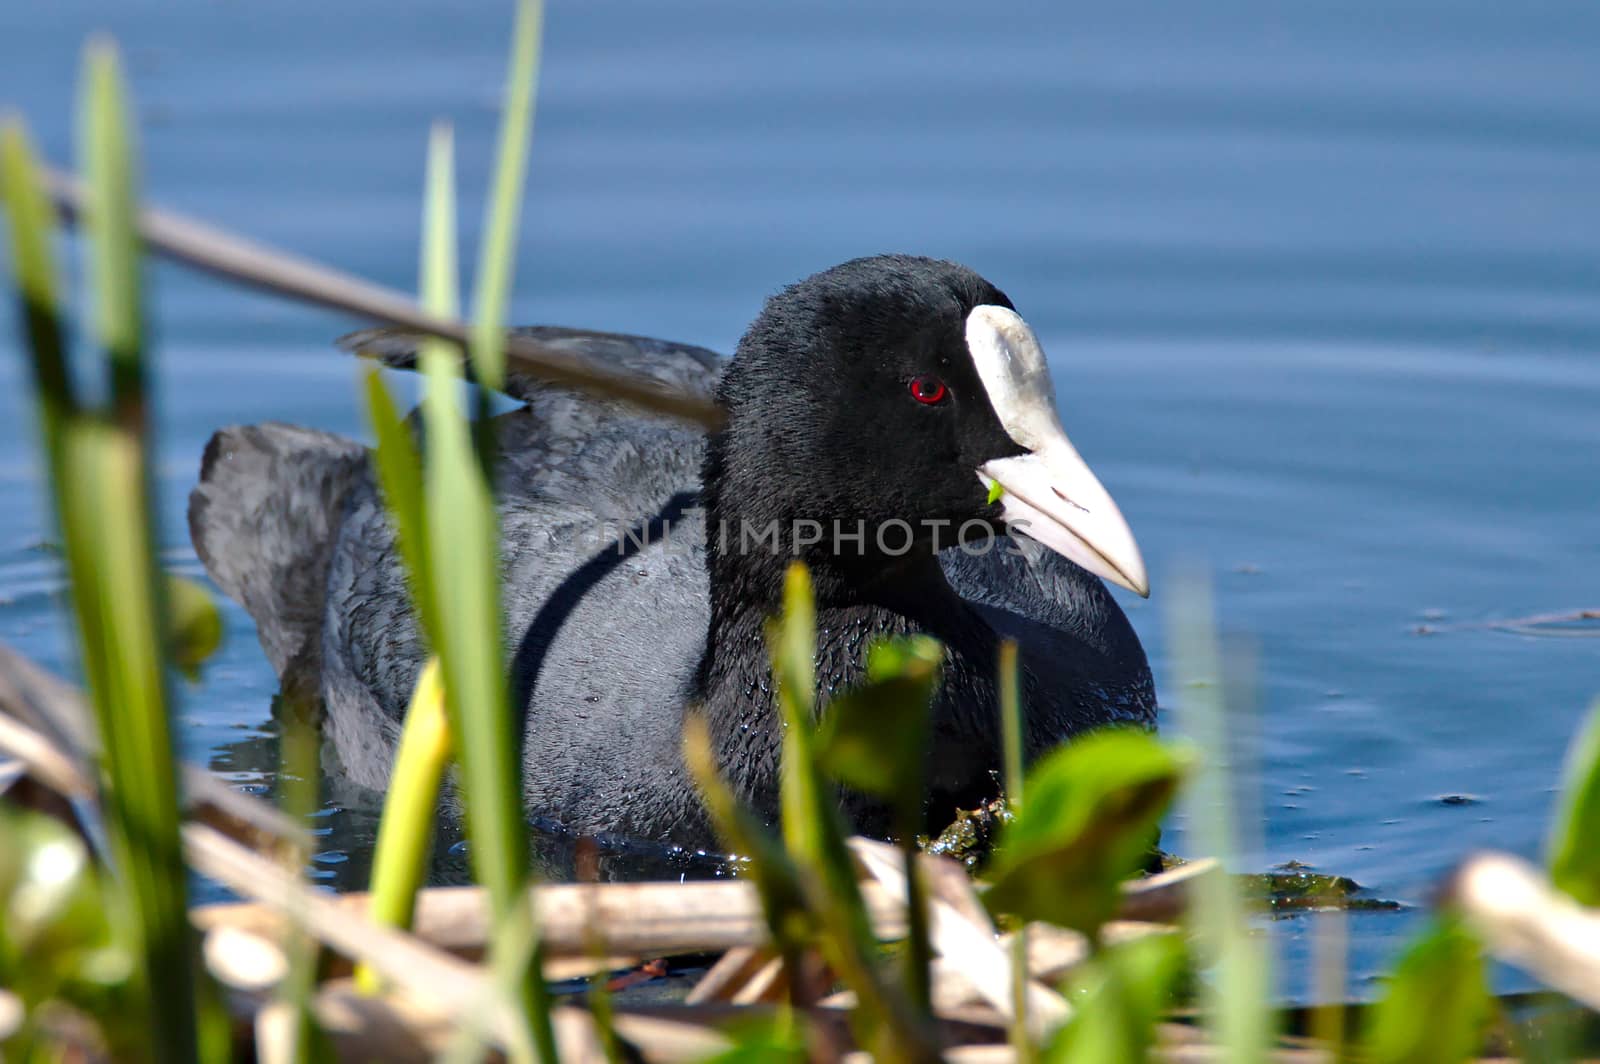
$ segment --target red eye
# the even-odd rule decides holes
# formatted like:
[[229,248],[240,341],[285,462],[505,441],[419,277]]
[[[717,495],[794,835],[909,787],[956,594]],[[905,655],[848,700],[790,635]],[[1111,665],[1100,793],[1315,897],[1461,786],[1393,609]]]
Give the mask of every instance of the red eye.
[[947,394],[947,388],[943,381],[936,376],[925,374],[912,379],[910,383],[910,391],[914,399],[921,403],[928,405],[937,404],[944,400]]

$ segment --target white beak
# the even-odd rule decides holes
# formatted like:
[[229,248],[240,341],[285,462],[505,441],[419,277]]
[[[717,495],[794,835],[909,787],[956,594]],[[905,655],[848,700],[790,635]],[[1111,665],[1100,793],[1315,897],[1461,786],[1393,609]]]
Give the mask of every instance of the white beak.
[[970,313],[966,330],[968,345],[989,398],[1007,434],[1030,453],[986,462],[976,471],[986,487],[998,484],[1002,490],[1002,518],[1007,524],[1099,576],[1147,598],[1150,586],[1140,550],[1118,507],[1068,439],[1056,413],[1053,388],[1042,351],[1031,329],[1013,310],[985,304]]
[[1002,489],[1002,519],[1009,525],[1099,576],[1148,598],[1149,584],[1141,553],[1130,529],[1113,500],[1063,434],[1058,445],[1041,452],[987,462],[978,471],[985,484],[998,483]]

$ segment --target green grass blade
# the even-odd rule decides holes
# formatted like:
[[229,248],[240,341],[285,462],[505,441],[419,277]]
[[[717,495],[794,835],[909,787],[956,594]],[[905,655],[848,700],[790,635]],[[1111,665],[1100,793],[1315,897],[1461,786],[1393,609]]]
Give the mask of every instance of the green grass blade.
[[1455,1064],[1476,1057],[1492,1010],[1482,949],[1477,939],[1454,919],[1443,917],[1436,919],[1404,952],[1387,980],[1385,996],[1368,1012],[1364,1058],[1378,1064]]
[[[429,660],[418,679],[404,723],[375,846],[370,887],[372,920],[388,926],[409,928],[413,918],[417,893],[426,876],[441,785],[451,756],[452,746],[437,658]],[[363,964],[356,971],[357,986],[365,993],[376,993],[381,985],[375,971]]]
[[82,115],[81,151],[90,194],[89,215],[86,222],[95,242],[89,270],[94,297],[93,316],[95,335],[110,359],[111,393],[114,419],[128,428],[138,430],[146,417],[144,383],[141,252],[135,221],[136,183],[132,165],[127,111],[117,50],[108,40],[92,41],[87,52],[85,75],[89,105]]
[[96,601],[83,628],[85,661],[103,741],[108,835],[120,878],[127,886],[131,934],[140,956],[154,1057],[164,1060],[192,1060],[197,1056],[196,989],[179,834],[178,777],[169,722],[162,585],[154,563],[156,538],[149,506],[149,478],[144,436],[146,412],[140,250],[134,227],[134,183],[124,93],[116,52],[108,43],[95,43],[86,53],[80,148],[88,181],[94,338],[109,359],[113,425],[77,419],[67,436],[67,502],[61,513],[73,581],[84,584],[78,602]]
[[1008,805],[1013,815],[1020,812],[1023,801],[1025,781],[1024,766],[1024,728],[1020,689],[1020,672],[1018,658],[1018,645],[1015,640],[1006,639],[1001,643],[999,651],[999,691],[1003,754],[1003,782]]
[[857,881],[835,793],[823,775],[816,732],[814,663],[816,644],[815,596],[807,568],[796,560],[786,572],[783,614],[768,631],[779,704],[784,723],[780,792],[782,831],[791,858],[801,870],[800,887],[823,933],[818,945],[831,966],[858,995],[858,1016],[852,1016],[864,1040],[882,1060],[929,1060],[936,1056],[931,1033],[903,994],[883,981],[873,962],[876,942]]
[[[1237,855],[1236,830],[1227,777],[1227,722],[1222,696],[1222,662],[1215,629],[1208,584],[1196,576],[1178,583],[1172,613],[1179,707],[1184,726],[1199,748],[1200,764],[1188,788],[1188,821],[1193,832],[1193,852],[1228,860]],[[1271,981],[1269,959],[1264,943],[1249,936],[1244,908],[1233,877],[1225,875],[1200,876],[1190,914],[1201,962],[1215,969],[1215,977],[1204,982],[1204,1012],[1212,1041],[1230,1061],[1249,1064],[1265,1060],[1274,1037],[1274,1021],[1269,1008]]]
[[1004,828],[988,874],[993,884],[984,898],[991,910],[1030,921],[1041,920],[1074,928],[1094,938],[1120,904],[1120,883],[1137,872],[1149,853],[1159,823],[1176,793],[1186,766],[1187,756],[1144,731],[1128,728],[1104,728],[1077,738],[1042,757],[1028,774],[1028,802]]
[[407,574],[414,607],[423,631],[431,642],[438,638],[440,624],[432,593],[431,580],[432,567],[422,477],[422,462],[412,433],[399,412],[378,368],[370,366],[364,378],[368,412],[375,440],[375,463],[386,507],[395,526],[398,546]]
[[[1001,642],[998,654],[998,688],[1002,743],[1003,787],[1009,810],[1014,817],[1022,808],[1025,783],[1024,764],[1024,728],[1020,689],[1020,673],[1018,643],[1007,638]],[[1028,999],[1028,928],[1025,920],[1017,920],[1011,937],[1011,994],[1013,1013],[1008,1032],[1008,1040],[1019,1062],[1027,1062],[1036,1056],[1029,1034]],[[999,497],[999,484],[994,484],[990,493],[991,503]]]
[[100,422],[79,419],[67,430],[66,465],[70,472],[62,516],[72,579],[80,588],[79,602],[89,600],[83,650],[103,751],[107,835],[119,880],[126,888],[128,930],[139,958],[154,1055],[164,1061],[194,1060],[196,1053],[195,983],[187,912],[186,881],[180,846],[177,776],[167,709],[161,614],[156,604],[158,590],[143,496],[142,451],[134,435]]
[[708,727],[701,712],[689,712],[685,718],[683,732],[683,757],[719,837],[730,851],[749,860],[748,871],[742,873],[755,883],[769,932],[789,974],[791,992],[797,992],[806,981],[798,958],[815,929],[799,883],[800,873],[776,839],[739,802],[718,772]]
[[476,379],[492,390],[502,388],[505,372],[504,328],[515,262],[515,247],[532,131],[543,12],[541,0],[520,0],[513,36],[513,46],[504,99],[493,188],[486,211],[476,288],[471,356]]
[[60,436],[64,422],[78,410],[66,359],[55,258],[52,249],[54,213],[39,180],[35,154],[21,120],[9,120],[0,131],[0,186],[10,223],[11,255],[21,313],[30,350],[43,436],[53,482],[59,482]]
[[1143,1064],[1152,1057],[1158,1020],[1170,1006],[1183,973],[1184,945],[1179,935],[1162,933],[1143,936],[1106,948],[1074,972],[1065,993],[1075,1006],[1072,1017],[1051,1041],[1042,1058],[1050,1064]]
[[818,783],[811,742],[816,702],[816,606],[811,589],[811,575],[800,562],[793,562],[784,580],[784,613],[770,634],[774,684],[778,685],[778,711],[784,723],[784,745],[779,785],[783,840],[790,852],[812,858],[816,855],[816,833],[819,827],[814,820],[820,796],[813,793]]
[[[290,1017],[290,1047],[284,1057],[300,1064],[317,1064],[332,1060],[331,1047],[316,1018],[312,1004],[319,975],[320,943],[301,927],[286,928],[282,945],[289,969],[275,991],[275,999],[285,1007]],[[298,823],[306,824],[321,806],[321,736],[316,725],[298,714],[287,717],[280,735],[278,786],[280,807]],[[293,867],[309,868],[313,856],[310,845],[291,846]]]
[[[460,408],[459,361],[436,341],[424,344],[421,355],[426,382],[423,412],[427,444],[425,459],[429,544],[450,544],[450,551],[430,550],[432,599],[440,621],[434,649],[440,656],[452,732],[456,738],[474,871],[488,894],[497,929],[491,955],[526,916],[523,894],[527,870],[526,828],[522,808],[519,747],[512,739],[522,731],[509,703],[499,593],[499,519],[483,462],[473,449],[472,434]],[[453,315],[457,302],[453,145],[448,127],[436,127],[430,142],[422,267],[422,303],[431,314]],[[523,1015],[540,1058],[554,1060],[554,1040],[548,1017],[548,997],[537,962],[516,973]],[[509,972],[493,955],[490,964],[508,979]]]
[[1571,742],[1564,767],[1559,811],[1553,819],[1548,846],[1550,871],[1553,883],[1583,905],[1600,906],[1600,846],[1595,845],[1600,836],[1600,702],[1596,702],[1580,734]]

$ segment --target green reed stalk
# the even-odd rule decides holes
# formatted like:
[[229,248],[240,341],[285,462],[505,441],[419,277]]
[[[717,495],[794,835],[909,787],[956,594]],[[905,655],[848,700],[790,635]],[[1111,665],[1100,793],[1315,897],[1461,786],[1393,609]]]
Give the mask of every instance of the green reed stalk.
[[[1007,639],[1000,643],[998,660],[999,697],[1002,737],[1003,783],[1008,807],[1012,816],[1020,814],[1023,800],[1025,775],[1022,707],[1021,703],[1018,646],[1015,640]],[[1013,1016],[1009,1032],[1009,1040],[1020,1062],[1032,1060],[1036,1054],[1028,1031],[1027,988],[1029,974],[1026,920],[1018,920],[1011,937],[1011,963]]]
[[816,617],[812,582],[803,563],[791,563],[785,579],[783,616],[769,631],[778,702],[784,725],[780,787],[782,833],[788,853],[803,872],[799,884],[821,932],[819,946],[831,966],[857,994],[864,1039],[880,1059],[902,1061],[935,1059],[938,1054],[929,1029],[895,988],[884,983],[872,962],[876,941],[861,894],[834,794],[820,767],[816,732],[815,681]]
[[[423,417],[427,443],[424,459],[428,543],[451,545],[450,551],[430,550],[432,599],[440,624],[432,639],[441,662],[450,728],[457,740],[473,869],[488,893],[495,929],[490,961],[500,980],[514,979],[530,1039],[526,1053],[550,1061],[555,1053],[541,966],[537,962],[518,974],[502,969],[496,950],[515,923],[529,919],[523,889],[526,881],[527,847],[521,797],[519,751],[510,737],[520,734],[509,703],[499,593],[499,520],[486,472],[487,458],[475,450],[473,435],[459,403],[460,363],[443,341],[425,342],[420,353],[425,382]],[[454,315],[457,303],[453,141],[448,127],[437,126],[430,140],[422,267],[422,303],[431,314]]]
[[535,93],[544,6],[537,0],[519,0],[499,135],[498,157],[491,195],[487,204],[475,292],[476,315],[473,324],[471,358],[476,379],[489,389],[502,388],[505,372],[505,345],[504,330],[515,261],[515,246],[535,110]]
[[[304,1064],[320,1064],[333,1059],[332,1048],[319,1026],[312,1005],[316,989],[321,945],[313,936],[291,922],[282,943],[290,968],[276,990],[276,997],[292,1016],[292,1047],[285,1058]],[[298,823],[305,823],[319,809],[321,792],[320,735],[315,724],[300,712],[289,713],[280,734],[279,781],[281,807]],[[312,855],[310,845],[295,844],[291,849],[296,867],[308,868]]]
[[125,97],[116,50],[104,41],[90,46],[83,69],[86,104],[78,136],[93,207],[87,217],[94,302],[92,335],[108,357],[112,407],[110,424],[76,419],[67,440],[68,486],[61,514],[64,539],[80,544],[68,556],[81,567],[72,573],[73,585],[83,585],[79,611],[92,596],[94,623],[82,625],[91,692],[103,740],[108,832],[119,875],[128,886],[134,937],[142,962],[155,1054],[161,1060],[191,1060],[197,1055],[195,984],[187,909],[186,876],[181,852],[179,803],[162,644],[164,626],[149,487],[145,358],[140,252],[133,221],[135,190]]
[[[432,658],[424,668],[417,681],[403,727],[376,840],[371,878],[371,918],[379,924],[409,929],[414,916],[416,896],[425,881],[441,785],[451,757],[452,745],[437,658]],[[382,984],[375,970],[362,963],[354,973],[358,988],[365,993],[378,993]]]
[[101,767],[108,843],[122,891],[119,916],[138,962],[135,980],[153,1060],[188,1061],[198,1058],[197,991],[179,835],[179,799],[169,717],[164,585],[156,566],[147,456],[146,370],[139,243],[133,225],[135,190],[125,96],[116,53],[110,43],[96,42],[87,50],[82,76],[79,144],[89,192],[87,223],[93,298],[89,333],[105,355],[112,408],[104,413],[83,408],[74,395],[66,359],[50,242],[54,225],[25,134],[14,124],[4,136],[4,181],[23,318],[31,349],[43,440],[79,634],[82,660],[102,741]]
[[[499,585],[499,526],[492,495],[493,464],[497,443],[489,429],[487,392],[477,392],[479,417],[473,438],[477,449],[478,479],[460,483],[463,494],[478,499],[474,522],[485,548],[473,558],[472,601],[460,607],[478,617],[480,638],[474,646],[484,705],[495,709],[456,723],[465,775],[479,774],[478,791],[499,796],[494,816],[496,837],[516,864],[499,871],[500,889],[507,895],[496,907],[505,943],[500,952],[509,957],[525,938],[532,960],[521,975],[519,997],[530,1016],[539,1053],[546,1061],[554,1060],[555,1044],[549,1017],[550,1002],[543,978],[544,950],[535,909],[518,898],[528,876],[520,771],[521,749],[509,737],[522,735],[523,706],[511,706],[503,661]],[[482,248],[474,292],[476,315],[469,355],[483,388],[499,388],[504,379],[506,310],[514,276],[516,240],[532,130],[543,11],[542,0],[519,0],[502,108],[494,183],[485,218]]]
[[[1229,791],[1227,725],[1223,696],[1223,671],[1208,583],[1192,575],[1179,583],[1173,598],[1172,625],[1180,710],[1185,727],[1201,751],[1201,763],[1189,788],[1187,805],[1195,853],[1215,855],[1225,861],[1237,855],[1237,830]],[[1202,962],[1215,968],[1216,976],[1203,985],[1204,1012],[1212,1041],[1228,1060],[1248,1064],[1265,1060],[1272,1042],[1274,1022],[1269,1003],[1270,981],[1269,957],[1263,944],[1249,935],[1245,910],[1233,877],[1226,875],[1201,876],[1195,886],[1196,896],[1190,916]]]
[[[375,435],[379,477],[410,578],[414,607],[437,657],[444,694],[444,716],[422,710],[426,692],[420,682],[402,739],[382,826],[373,880],[375,917],[408,923],[424,867],[443,762],[453,751],[459,761],[473,868],[489,897],[494,926],[490,953],[498,987],[515,987],[530,1039],[515,1055],[555,1059],[538,930],[522,892],[527,880],[527,852],[521,794],[518,708],[509,704],[499,590],[499,524],[492,491],[494,441],[488,428],[486,393],[475,393],[476,422],[469,422],[460,406],[460,362],[446,340],[424,340],[418,358],[424,377],[422,416],[427,444],[420,461],[415,443],[376,370],[364,382]],[[479,308],[470,354],[477,380],[490,388],[504,381],[504,317],[513,274],[516,229],[527,161],[542,9],[534,0],[520,0],[507,82],[495,182],[487,213],[476,300]],[[449,129],[440,126],[430,140],[421,278],[423,310],[438,318],[454,317],[459,306],[453,144]]]

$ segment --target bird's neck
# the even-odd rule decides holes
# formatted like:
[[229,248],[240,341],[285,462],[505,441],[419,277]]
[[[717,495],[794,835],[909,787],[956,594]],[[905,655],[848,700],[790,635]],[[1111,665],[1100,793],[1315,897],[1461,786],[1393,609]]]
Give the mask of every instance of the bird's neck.
[[[947,652],[942,705],[993,705],[992,674],[996,640],[994,634],[950,587],[934,553],[896,558],[840,560],[823,555],[804,557],[813,578],[817,618],[816,683],[820,703],[864,680],[866,648],[878,639],[926,633],[942,640]],[[697,702],[705,714],[717,764],[736,792],[755,810],[775,810],[782,736],[766,636],[767,622],[780,613],[788,556],[720,551],[714,541],[707,544],[712,610],[705,649],[697,678]],[[971,732],[967,748],[975,753],[987,730],[978,723],[945,718],[935,723],[943,731]],[[851,811],[859,829],[873,831],[875,811],[863,808]],[[888,827],[876,824],[879,835]]]
[[[730,428],[709,438],[701,490],[706,515],[706,558],[712,611],[691,702],[704,713],[719,766],[730,785],[756,810],[775,810],[782,730],[776,703],[765,626],[781,613],[786,572],[793,559],[807,563],[813,585],[817,619],[816,684],[823,701],[864,679],[866,650],[875,639],[921,633],[937,637],[946,645],[947,659],[940,703],[944,706],[993,706],[994,633],[955,592],[944,575],[933,543],[894,542],[883,551],[870,529],[862,540],[842,539],[854,529],[832,526],[821,513],[795,512],[791,494],[771,487],[782,462],[746,447],[739,462],[730,460]],[[936,706],[935,727],[959,746],[969,729]],[[820,540],[812,541],[817,521],[822,525]]]

